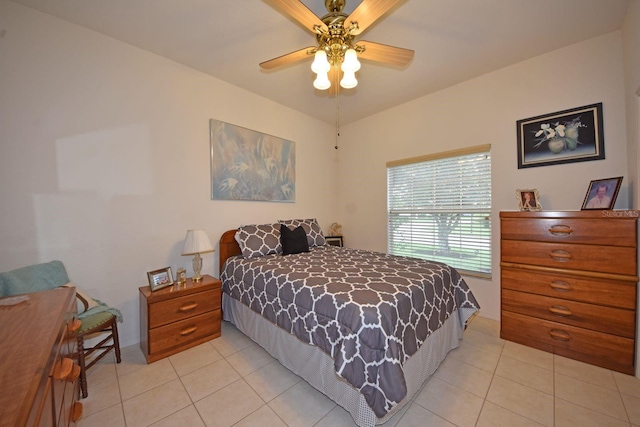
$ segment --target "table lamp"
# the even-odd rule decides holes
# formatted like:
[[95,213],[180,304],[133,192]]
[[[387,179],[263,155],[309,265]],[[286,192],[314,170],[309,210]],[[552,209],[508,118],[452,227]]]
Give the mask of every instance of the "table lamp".
[[202,259],[200,256],[201,253],[212,252],[214,249],[205,231],[201,229],[195,230],[188,230],[186,236],[182,256],[190,255],[194,255],[193,262],[193,266],[194,274],[192,278],[192,282],[199,282],[203,279],[200,273],[202,266]]

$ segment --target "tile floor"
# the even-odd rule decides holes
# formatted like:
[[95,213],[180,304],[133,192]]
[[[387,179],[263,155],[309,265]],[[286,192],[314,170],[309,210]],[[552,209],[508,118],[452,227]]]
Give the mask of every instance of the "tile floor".
[[[116,365],[111,358],[89,370],[89,397],[83,400],[84,412],[77,425],[81,427],[196,426],[311,426],[324,427],[355,426],[349,414],[288,370],[230,324],[223,321],[222,337],[147,366],[138,345],[122,349],[122,364]],[[499,339],[499,322],[476,316],[467,329],[460,347],[452,351],[413,401],[387,422],[385,426],[633,426],[640,426],[640,381],[635,378],[512,343]]]

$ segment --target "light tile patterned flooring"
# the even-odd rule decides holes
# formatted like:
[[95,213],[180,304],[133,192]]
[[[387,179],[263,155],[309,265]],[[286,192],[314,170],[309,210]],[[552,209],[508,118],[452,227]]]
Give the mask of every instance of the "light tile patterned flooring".
[[[227,322],[223,322],[222,337],[149,365],[137,346],[122,349],[122,363],[117,365],[108,357],[89,371],[89,397],[82,400],[84,412],[77,425],[81,427],[196,426],[303,426],[334,427],[355,425],[349,414],[281,365],[267,353]],[[466,331],[460,347],[452,351],[413,401],[387,422],[384,426],[559,426],[640,426],[640,381],[636,378],[533,349],[500,339],[498,322],[475,316]]]

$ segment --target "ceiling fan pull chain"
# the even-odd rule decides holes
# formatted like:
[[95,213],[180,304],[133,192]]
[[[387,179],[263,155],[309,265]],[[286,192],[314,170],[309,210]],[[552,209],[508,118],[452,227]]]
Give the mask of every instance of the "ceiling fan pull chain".
[[335,98],[336,120],[336,142],[334,147],[337,151],[338,147],[338,140],[340,135],[339,118],[339,95],[340,91],[338,85],[339,75],[340,75],[339,71],[334,72],[335,78]]

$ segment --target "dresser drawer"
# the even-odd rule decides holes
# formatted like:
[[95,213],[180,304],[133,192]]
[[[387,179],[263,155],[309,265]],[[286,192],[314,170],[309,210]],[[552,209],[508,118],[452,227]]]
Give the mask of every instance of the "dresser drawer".
[[612,246],[618,246],[635,247],[636,225],[635,221],[623,220],[617,220],[613,218],[602,219],[592,218],[587,219],[573,218],[502,218],[501,225],[501,233],[502,239],[514,240],[594,244]]
[[172,299],[149,304],[149,323],[148,327],[151,329],[202,314],[209,311],[219,309],[221,305],[221,289],[213,289]]
[[635,310],[636,300],[636,283],[613,280],[591,278],[561,273],[545,272],[523,269],[510,268],[502,266],[501,277],[502,288],[559,298],[626,309]]
[[634,340],[584,329],[549,321],[538,319],[515,313],[502,311],[501,337],[505,339],[599,366],[634,375]]
[[174,348],[188,348],[188,344],[209,337],[213,338],[213,334],[220,334],[220,328],[221,310],[218,309],[213,311],[149,330],[149,354],[161,353]]
[[501,240],[501,246],[502,254],[501,261],[522,264],[535,265],[566,269],[598,272],[632,276],[636,276],[636,247],[597,246],[578,244],[570,244],[523,241]]
[[635,335],[635,311],[626,310],[567,300],[503,289],[502,294],[502,308],[505,310],[564,324],[621,336],[633,339]]

